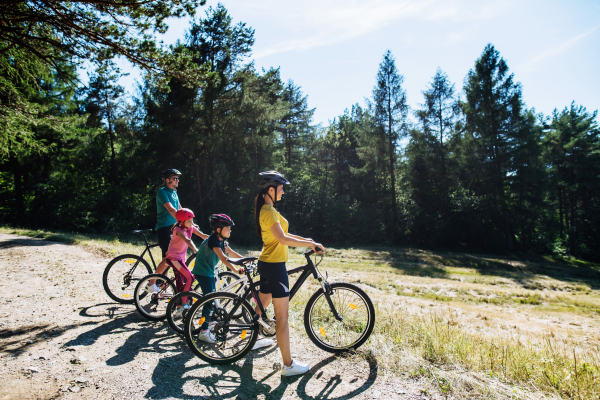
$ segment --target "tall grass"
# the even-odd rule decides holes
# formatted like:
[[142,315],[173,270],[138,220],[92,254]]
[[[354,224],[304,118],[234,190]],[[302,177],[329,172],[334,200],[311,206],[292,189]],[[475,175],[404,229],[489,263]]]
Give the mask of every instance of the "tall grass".
[[[377,357],[379,369],[392,374],[425,377],[435,384],[438,390],[445,394],[453,393],[461,398],[471,395],[486,398],[519,398],[530,397],[524,393],[580,400],[600,399],[600,344],[592,351],[585,351],[559,341],[547,335],[542,342],[531,343],[524,337],[501,335],[492,337],[465,332],[453,319],[451,314],[443,315],[429,310],[417,315],[412,315],[404,310],[401,303],[382,303],[376,305],[376,323],[374,331],[366,345],[359,349],[359,354]],[[290,322],[295,329],[303,330],[303,317],[304,307],[313,290],[301,290],[291,303]],[[473,381],[472,376],[464,373],[477,373],[479,378],[484,377],[485,383]],[[498,383],[495,388],[489,386]]]

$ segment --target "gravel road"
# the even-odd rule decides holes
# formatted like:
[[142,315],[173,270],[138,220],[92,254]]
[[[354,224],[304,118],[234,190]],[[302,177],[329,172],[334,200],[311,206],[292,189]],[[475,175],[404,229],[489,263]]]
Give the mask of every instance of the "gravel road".
[[303,376],[288,378],[280,377],[281,358],[276,345],[252,352],[247,358],[227,366],[213,366],[199,359],[188,349],[184,339],[174,333],[166,322],[149,322],[139,315],[133,305],[122,305],[112,302],[104,292],[101,281],[103,271],[109,260],[87,251],[82,247],[8,234],[0,234],[0,266],[6,274],[5,287],[0,296],[0,399],[206,399],[414,399],[444,398],[434,394],[426,382],[380,375],[376,358],[366,362],[363,357],[335,357],[318,349],[308,339],[303,331],[292,331],[292,352],[301,361],[310,363],[311,370]]

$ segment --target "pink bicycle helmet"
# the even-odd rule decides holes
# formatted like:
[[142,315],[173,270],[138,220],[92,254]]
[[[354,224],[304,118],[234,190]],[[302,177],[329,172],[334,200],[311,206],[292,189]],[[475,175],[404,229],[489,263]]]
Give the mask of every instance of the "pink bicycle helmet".
[[194,218],[194,214],[191,210],[186,208],[183,208],[176,211],[176,219],[178,222],[182,222],[191,218]]

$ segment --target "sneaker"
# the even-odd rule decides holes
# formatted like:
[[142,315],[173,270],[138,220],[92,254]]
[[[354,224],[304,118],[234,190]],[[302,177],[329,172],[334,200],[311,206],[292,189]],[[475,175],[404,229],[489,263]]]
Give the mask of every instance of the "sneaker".
[[212,332],[211,332],[208,330],[204,331],[201,331],[198,336],[198,339],[204,342],[214,344],[212,343],[216,343],[216,339]]
[[186,304],[181,307],[177,308],[174,314],[175,317],[178,318],[183,318],[184,313],[187,313],[191,307],[189,304]]
[[147,293],[156,293],[160,291],[160,289],[155,283],[151,285],[147,285],[146,290]]
[[273,340],[265,338],[263,338],[259,336],[252,349],[253,350],[259,349],[260,348],[267,347],[273,344]]
[[309,365],[292,360],[292,363],[290,367],[287,367],[284,363],[281,374],[283,376],[291,376],[298,375],[306,373],[309,369]]

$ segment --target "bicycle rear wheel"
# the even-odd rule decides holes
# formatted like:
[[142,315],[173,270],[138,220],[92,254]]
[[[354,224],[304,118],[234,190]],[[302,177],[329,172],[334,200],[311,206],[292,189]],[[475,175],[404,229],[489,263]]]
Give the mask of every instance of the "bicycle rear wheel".
[[[168,302],[177,292],[174,281],[167,278],[161,274],[151,274],[141,279],[135,289],[134,296],[135,305],[139,313],[147,319],[155,321],[164,319],[166,316]],[[148,283],[155,279],[155,285],[159,288],[159,292],[153,292],[148,289]]]
[[[306,306],[304,316],[304,323],[307,334],[316,346],[328,352],[337,353],[360,347],[368,338],[372,332],[375,322],[375,311],[371,300],[363,290],[354,285],[346,283],[330,283],[331,292],[328,296],[321,288],[310,298]],[[327,297],[330,299],[341,320],[336,319],[330,306]]]
[[[168,303],[166,310],[166,317],[169,324],[178,334],[183,334],[185,321],[186,317],[194,303],[201,299],[202,295],[196,292],[190,291],[185,292],[181,292],[172,297]],[[182,301],[183,297],[187,297],[185,304]]]
[[[215,292],[204,296],[194,304],[186,316],[184,333],[189,347],[201,359],[212,364],[229,364],[242,358],[251,350],[258,337],[259,329],[258,323],[253,321],[254,312],[251,307],[246,301],[242,301],[235,313],[237,315],[240,308],[241,310],[239,318],[231,317],[236,297],[235,295],[227,292]],[[210,321],[209,330],[215,339],[215,343],[208,343],[199,328],[205,321],[207,317]]]
[[103,278],[103,287],[108,296],[115,301],[124,304],[134,304],[134,299],[133,295],[136,286],[140,279],[153,272],[147,261],[137,255],[125,254],[117,257],[110,261],[104,271]]

